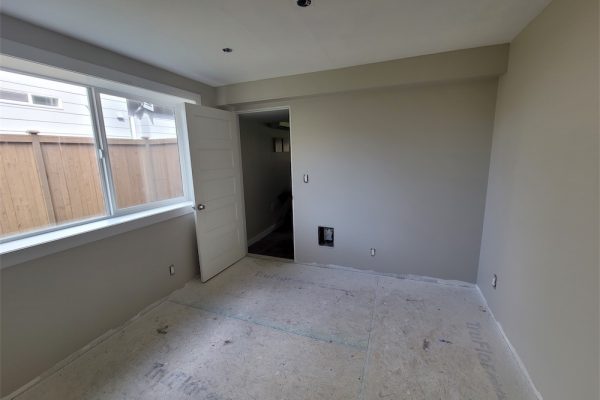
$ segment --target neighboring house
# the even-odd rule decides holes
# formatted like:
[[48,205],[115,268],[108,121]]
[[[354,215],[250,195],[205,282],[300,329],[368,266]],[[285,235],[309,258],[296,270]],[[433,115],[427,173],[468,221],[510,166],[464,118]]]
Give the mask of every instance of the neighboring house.
[[[0,134],[27,134],[31,132],[50,135],[93,136],[93,130],[87,89],[83,87],[0,70]],[[155,139],[176,137],[176,128],[173,110],[169,108],[101,93],[102,109],[107,137],[120,138],[144,138]]]

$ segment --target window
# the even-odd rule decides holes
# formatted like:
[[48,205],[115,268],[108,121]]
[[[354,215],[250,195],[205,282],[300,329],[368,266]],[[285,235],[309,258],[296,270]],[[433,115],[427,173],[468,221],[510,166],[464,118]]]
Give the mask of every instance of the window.
[[40,105],[50,107],[59,107],[60,102],[58,98],[52,97],[34,95],[30,95],[31,101],[32,104],[36,105]]
[[144,99],[131,99],[94,88],[11,72],[0,70],[0,242],[62,227],[172,203],[185,199],[175,113],[173,106],[152,103]]
[[183,196],[183,190],[174,110],[170,108],[149,103],[101,93],[100,96],[102,112],[106,134],[117,208],[126,208],[149,202],[159,201]]
[[29,97],[27,93],[18,92],[7,90],[0,90],[0,100],[3,100],[13,102],[28,103],[29,101]]

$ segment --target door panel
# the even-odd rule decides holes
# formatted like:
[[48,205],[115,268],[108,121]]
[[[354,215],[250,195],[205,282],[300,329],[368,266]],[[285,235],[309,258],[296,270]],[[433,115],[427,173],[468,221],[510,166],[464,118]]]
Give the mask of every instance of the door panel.
[[247,251],[242,181],[239,131],[237,115],[233,113],[194,105],[186,104],[186,115],[189,140],[195,203],[203,205],[204,209],[200,210],[196,209],[196,226],[201,276],[202,281],[208,280],[246,255]]
[[205,228],[209,231],[217,228],[226,224],[230,224],[235,223],[236,218],[237,218],[235,206],[234,204],[229,204],[221,207],[206,216],[205,223],[206,224]]
[[208,180],[204,182],[204,190],[206,194],[205,197],[206,201],[214,200],[235,195],[236,191],[236,184],[234,178],[225,178],[221,179]]
[[[198,150],[198,167],[205,172],[214,170],[235,168],[235,154],[230,150],[211,149],[209,150]],[[223,142],[231,142],[231,140],[227,140]]]

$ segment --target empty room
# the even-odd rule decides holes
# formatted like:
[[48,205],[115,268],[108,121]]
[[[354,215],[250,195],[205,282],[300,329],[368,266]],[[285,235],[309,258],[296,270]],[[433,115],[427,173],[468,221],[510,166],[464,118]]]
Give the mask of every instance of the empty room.
[[599,0],[283,0],[155,1],[133,0],[1,0],[0,5],[0,400],[198,399],[211,400],[600,400],[600,125]]

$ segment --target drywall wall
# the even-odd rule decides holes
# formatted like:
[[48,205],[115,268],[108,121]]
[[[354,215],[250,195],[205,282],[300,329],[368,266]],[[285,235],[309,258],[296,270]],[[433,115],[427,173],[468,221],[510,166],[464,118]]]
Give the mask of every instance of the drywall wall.
[[[198,273],[194,214],[187,214],[180,217],[91,243],[1,270],[1,365],[1,395],[6,395],[26,383],[102,334],[122,324],[144,308],[182,286]],[[169,264],[175,264],[176,274],[170,277],[168,269]]]
[[[414,274],[474,282],[476,278],[483,218],[497,83],[496,78],[490,79],[398,88],[380,89],[289,100],[292,142],[292,167],[294,199],[295,253],[298,261],[340,265],[399,274]],[[317,242],[318,225],[335,227],[335,247],[320,247]],[[303,174],[309,174],[309,183],[303,183]],[[370,248],[376,248],[376,257],[370,257]],[[261,108],[258,103],[248,108]]]
[[176,74],[94,45],[32,24],[10,16],[0,13],[0,52],[12,56],[46,64],[127,84],[144,87],[153,90],[171,92],[170,88],[176,88],[200,94],[202,98],[202,104],[210,106],[216,103],[216,89],[208,85]]
[[[599,195],[598,56],[598,0],[555,0],[511,44],[508,73],[500,79],[478,283],[495,315],[526,366],[534,382],[545,400],[599,399],[599,266],[598,251]],[[498,288],[493,290],[490,284],[493,274],[498,274]]]
[[290,152],[273,152],[273,138],[280,138],[289,141],[290,136],[289,131],[268,128],[263,122],[241,116],[239,121],[240,125],[244,188],[244,197],[246,213],[246,228],[249,241],[277,223],[278,218],[281,214],[281,204],[277,197],[285,190],[291,190],[291,179]]
[[217,103],[222,106],[235,104],[329,94],[357,90],[362,90],[395,86],[406,86],[420,84],[498,76],[506,71],[508,56],[508,44],[502,44],[414,57],[338,69],[255,81],[228,85],[217,88]]

